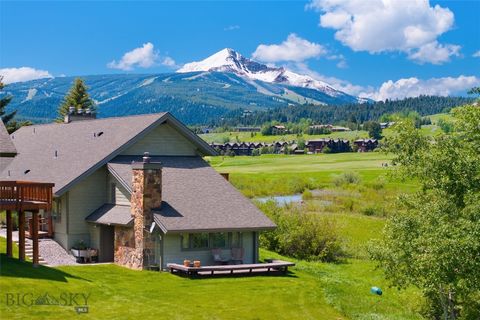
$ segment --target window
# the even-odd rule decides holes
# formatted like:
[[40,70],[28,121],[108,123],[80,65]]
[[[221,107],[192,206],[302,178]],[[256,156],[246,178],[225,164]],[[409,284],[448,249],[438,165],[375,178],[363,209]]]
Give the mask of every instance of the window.
[[189,234],[183,234],[182,237],[182,249],[205,249],[209,248],[209,234],[207,233],[193,233]]
[[52,212],[53,216],[53,217],[56,223],[61,223],[61,199],[59,198],[57,198],[53,200]]
[[230,247],[234,248],[241,247],[242,245],[242,233],[240,232],[232,232],[230,235]]
[[223,248],[227,247],[227,233],[222,232],[220,233],[212,233],[211,236],[211,240],[212,248]]
[[191,234],[190,237],[190,244],[192,249],[208,248],[209,246],[209,235],[206,233],[197,233],[195,234]]
[[242,232],[220,232],[216,233],[197,233],[181,234],[181,246],[182,250],[206,250],[216,248],[236,248],[242,246]]
[[182,249],[188,249],[190,248],[190,244],[189,239],[190,239],[189,234],[182,234]]

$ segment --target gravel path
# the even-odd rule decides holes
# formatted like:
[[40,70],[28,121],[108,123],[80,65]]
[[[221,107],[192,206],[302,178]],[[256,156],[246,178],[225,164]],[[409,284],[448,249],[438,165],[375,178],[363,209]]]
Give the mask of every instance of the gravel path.
[[[39,254],[49,266],[75,265],[81,265],[76,262],[74,257],[53,239],[39,239]],[[18,231],[14,231],[12,234],[13,241],[18,241]],[[6,238],[6,229],[0,229],[0,236]],[[26,243],[33,243],[30,239],[26,238]]]

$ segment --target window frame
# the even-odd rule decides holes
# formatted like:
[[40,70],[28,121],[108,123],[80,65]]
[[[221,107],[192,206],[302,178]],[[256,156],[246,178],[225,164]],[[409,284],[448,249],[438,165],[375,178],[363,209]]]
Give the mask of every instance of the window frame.
[[[184,233],[180,233],[180,247],[181,251],[207,251],[218,248],[227,250],[233,248],[243,248],[243,232],[239,231],[235,231],[231,232],[227,231],[222,232],[216,232],[190,233],[192,232]],[[192,236],[199,234],[208,234],[208,243],[207,247],[202,247],[194,248],[192,245],[193,241],[192,240]],[[222,247],[213,245],[213,235],[217,233],[225,233],[225,245]],[[234,247],[233,242],[234,233],[238,235],[238,242]],[[188,236],[188,247],[184,247],[185,237]]]

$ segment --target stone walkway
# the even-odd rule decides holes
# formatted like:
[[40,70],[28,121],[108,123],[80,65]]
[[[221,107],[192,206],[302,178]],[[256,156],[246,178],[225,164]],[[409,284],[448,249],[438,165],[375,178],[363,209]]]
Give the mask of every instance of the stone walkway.
[[[39,253],[41,260],[45,261],[45,265],[50,266],[75,265],[81,265],[76,262],[74,257],[55,241],[52,239],[45,238],[43,239],[39,239]],[[18,243],[18,231],[14,231],[12,234],[13,241]],[[6,229],[0,229],[0,236],[6,238]],[[33,243],[30,239],[26,238],[26,246]]]

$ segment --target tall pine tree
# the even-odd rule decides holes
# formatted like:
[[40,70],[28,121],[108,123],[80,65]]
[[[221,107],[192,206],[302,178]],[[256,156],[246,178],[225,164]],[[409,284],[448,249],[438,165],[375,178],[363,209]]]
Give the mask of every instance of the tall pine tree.
[[[0,100],[0,117],[2,121],[7,129],[8,133],[12,133],[20,127],[26,125],[31,125],[31,121],[18,122],[13,119],[16,114],[16,110],[9,113],[6,112],[6,107],[10,102],[12,100],[12,96],[7,95],[2,97]],[[4,90],[5,85],[2,81],[4,76],[0,76],[0,91]]]
[[96,111],[94,102],[90,97],[87,91],[88,89],[84,82],[81,78],[76,78],[74,83],[67,95],[65,97],[62,103],[59,108],[57,121],[60,122],[64,121],[64,117],[68,114],[70,106],[74,106],[76,111],[80,110],[84,111],[89,108],[92,113]]

